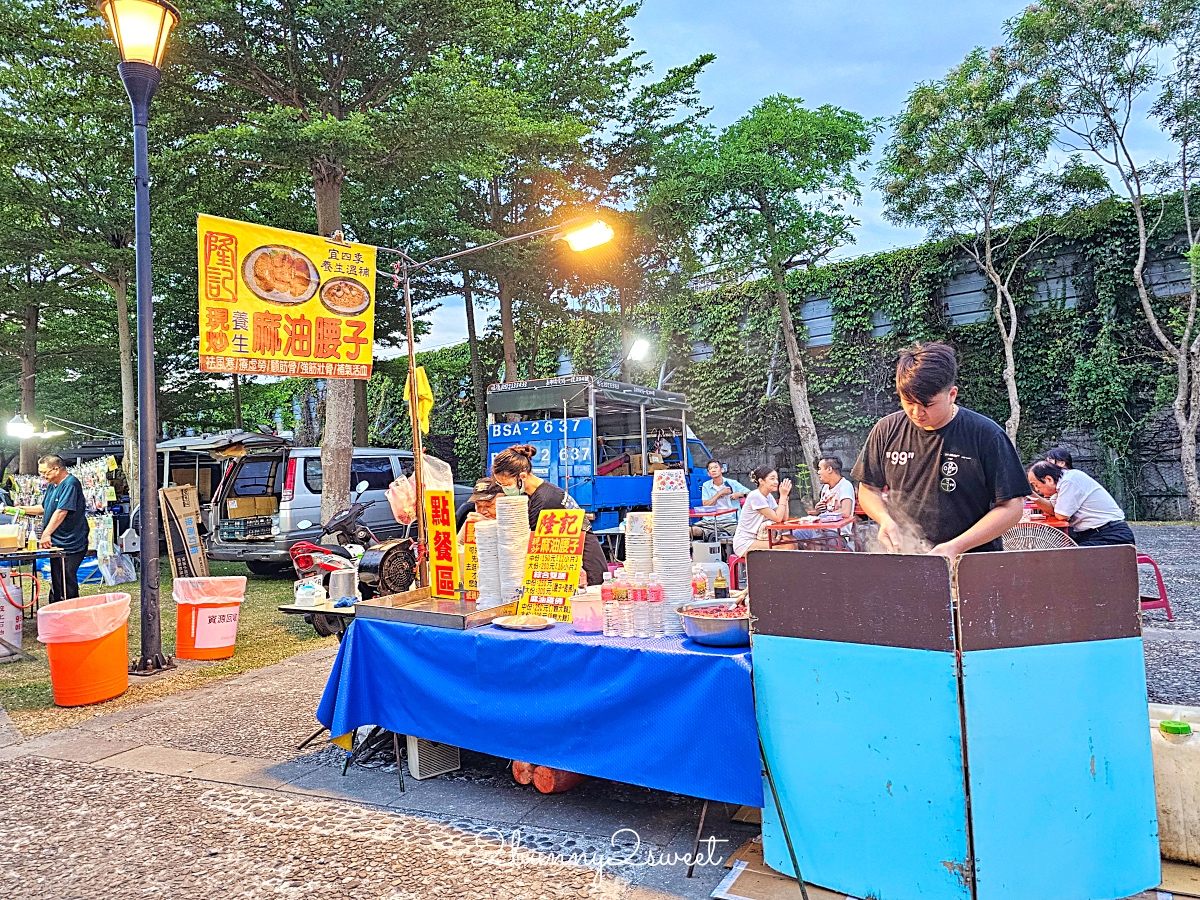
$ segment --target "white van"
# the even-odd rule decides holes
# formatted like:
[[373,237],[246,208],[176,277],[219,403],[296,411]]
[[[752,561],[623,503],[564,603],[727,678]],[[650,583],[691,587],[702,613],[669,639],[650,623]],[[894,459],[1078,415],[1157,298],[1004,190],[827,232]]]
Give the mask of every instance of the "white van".
[[[252,450],[229,464],[214,497],[209,522],[208,557],[217,560],[244,562],[254,575],[274,575],[291,569],[289,547],[301,540],[317,541],[320,535],[322,476],[320,448],[283,448]],[[364,514],[364,521],[381,541],[404,536],[406,529],[394,520],[385,493],[393,480],[412,471],[412,451],[373,447],[354,448],[349,483],[351,487],[363,481],[368,484],[360,499],[375,502]],[[455,485],[456,508],[469,499],[471,488]],[[306,520],[314,525],[301,529],[298,523]]]

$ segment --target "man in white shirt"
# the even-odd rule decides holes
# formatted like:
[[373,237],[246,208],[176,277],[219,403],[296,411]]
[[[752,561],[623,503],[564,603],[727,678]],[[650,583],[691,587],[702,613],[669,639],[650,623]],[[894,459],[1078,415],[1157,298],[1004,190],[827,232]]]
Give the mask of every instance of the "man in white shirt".
[[[855,493],[853,484],[842,475],[843,465],[838,457],[825,457],[819,461],[818,478],[822,485],[820,496],[815,508],[809,513],[820,516],[828,522],[830,530],[838,530],[848,541],[851,537],[855,516]],[[797,531],[797,536],[809,536]]]
[[702,538],[713,539],[719,536],[732,536],[737,525],[740,501],[748,495],[751,490],[733,479],[724,478],[722,462],[712,458],[705,467],[710,479],[702,484],[702,504],[705,509],[713,512],[728,511],[718,515],[703,518],[690,530],[693,538]]
[[1028,481],[1035,493],[1034,502],[1042,512],[1068,519],[1070,536],[1081,546],[1117,544],[1135,544],[1135,538],[1125,519],[1124,512],[1105,488],[1085,473],[1076,469],[1064,469],[1049,461],[1039,461],[1030,466],[1027,472]]

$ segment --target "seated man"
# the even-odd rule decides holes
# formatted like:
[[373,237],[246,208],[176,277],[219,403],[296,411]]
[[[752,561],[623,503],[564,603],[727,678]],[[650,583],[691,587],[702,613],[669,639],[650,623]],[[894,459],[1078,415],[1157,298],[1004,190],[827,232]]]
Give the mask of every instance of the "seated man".
[[725,478],[721,461],[712,458],[705,467],[710,479],[702,484],[702,503],[706,510],[720,511],[729,510],[724,514],[703,518],[690,529],[693,538],[713,540],[720,536],[731,537],[736,529],[740,507],[740,500],[748,495],[750,490],[735,480]]
[[1062,468],[1052,461],[1038,461],[1027,469],[1028,481],[1035,493],[1033,497],[1036,506],[1044,513],[1069,520],[1069,534],[1079,546],[1093,546],[1115,544],[1135,544],[1134,534],[1126,521],[1124,512],[1105,488],[1081,470]]
[[[825,457],[819,461],[818,478],[822,484],[821,494],[815,508],[809,511],[810,515],[816,515],[833,531],[839,531],[846,546],[853,548],[852,531],[855,520],[855,494],[853,484],[842,475],[843,465],[838,457]],[[838,547],[840,542],[825,538],[817,538],[806,543],[819,544],[823,547]],[[803,542],[805,538],[812,538],[812,532],[794,532]],[[806,549],[821,549],[815,545]]]

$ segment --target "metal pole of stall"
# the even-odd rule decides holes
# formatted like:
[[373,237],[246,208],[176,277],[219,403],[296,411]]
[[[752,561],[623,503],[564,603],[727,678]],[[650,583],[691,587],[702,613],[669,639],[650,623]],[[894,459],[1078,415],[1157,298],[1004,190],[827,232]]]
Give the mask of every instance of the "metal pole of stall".
[[415,346],[410,283],[410,271],[407,259],[403,259],[401,264],[403,272],[403,283],[407,336],[410,419],[412,431],[414,458],[414,476],[416,492],[416,515],[418,530],[419,561],[419,574],[422,586],[429,587],[429,573],[426,552],[426,528],[424,508],[423,449],[418,408],[419,397],[415,355]]
[[639,403],[640,423],[640,448],[642,463],[642,469],[641,474],[648,474],[648,443],[646,417],[646,407],[644,403]]
[[174,666],[162,652],[159,594],[160,584],[159,557],[160,523],[157,468],[157,416],[151,271],[150,216],[147,127],[149,105],[162,75],[157,67],[146,63],[121,62],[118,70],[131,102],[133,114],[135,181],[135,250],[138,371],[140,531],[142,575],[140,589],[140,655],[129,671],[134,674],[150,674]]

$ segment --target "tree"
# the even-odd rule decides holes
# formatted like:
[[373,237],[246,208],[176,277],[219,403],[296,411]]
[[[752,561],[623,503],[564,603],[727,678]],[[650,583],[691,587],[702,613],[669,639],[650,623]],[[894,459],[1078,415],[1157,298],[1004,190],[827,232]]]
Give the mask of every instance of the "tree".
[[903,111],[893,120],[894,132],[884,151],[875,184],[885,197],[887,219],[901,225],[924,226],[933,239],[952,239],[985,275],[994,293],[993,314],[1004,352],[1003,378],[1010,408],[1004,430],[1015,445],[1021,418],[1021,400],[1016,377],[1015,346],[1019,323],[1018,302],[1013,298],[1014,280],[1065,226],[1061,215],[1071,204],[1107,192],[1103,174],[1073,161],[1060,173],[1050,171],[1046,160],[1055,135],[1050,109],[1037,90],[998,49],[988,54],[978,47],[943,80],[919,85],[909,96]]
[[786,283],[788,272],[799,267],[811,267],[853,239],[850,229],[858,223],[845,211],[846,202],[859,202],[861,185],[856,173],[862,169],[877,125],[852,112],[828,105],[810,111],[799,99],[776,95],[766,98],[748,114],[715,136],[710,130],[678,140],[661,163],[647,202],[662,215],[676,220],[695,232],[702,252],[729,278],[765,273],[770,283],[789,362],[788,386],[792,411],[805,463],[814,482],[821,449],[808,395],[808,379],[802,345]]
[[[1175,302],[1156,298],[1147,279],[1148,250],[1152,237],[1162,223],[1166,200],[1154,192],[1164,167],[1139,158],[1131,132],[1145,100],[1158,100],[1155,110],[1181,155],[1174,170],[1187,174],[1197,132],[1195,30],[1200,11],[1195,0],[1047,0],[1008,23],[1011,45],[1024,70],[1039,79],[1055,110],[1055,122],[1062,127],[1066,146],[1092,155],[1114,173],[1121,190],[1131,205],[1137,228],[1138,254],[1131,274],[1140,306],[1161,353],[1174,370],[1176,386],[1172,412],[1180,437],[1181,465],[1192,517],[1200,519],[1200,480],[1197,473],[1197,429],[1200,425],[1200,336],[1197,332],[1197,297],[1194,280],[1191,291]],[[1195,232],[1188,221],[1189,242],[1194,246]],[[1185,197],[1191,186],[1187,175],[1183,183]]]
[[[505,25],[505,9],[497,0],[351,0],[337,4],[281,4],[268,0],[207,0],[190,6],[178,38],[184,65],[211,84],[210,106],[224,111],[226,125],[214,133],[214,145],[251,166],[277,169],[283,182],[296,186],[306,174],[315,200],[317,232],[328,236],[345,228],[341,195],[348,176],[362,179],[379,170],[415,177],[417,172],[436,172],[471,147],[488,118],[481,112],[493,92],[463,78],[459,48],[488,45],[490,34]],[[351,381],[331,380],[326,388],[322,460],[326,489],[322,496],[322,518],[328,517],[348,500],[355,417],[355,387]]]
[[[0,155],[13,172],[3,203],[10,209],[20,208],[47,262],[85,273],[111,293],[115,319],[122,397],[122,432],[124,436],[124,468],[134,504],[138,503],[136,386],[128,298],[133,279],[133,184],[128,102],[115,71],[116,54],[102,22],[79,4],[50,4],[33,0],[7,5],[2,19],[3,55],[10,64],[0,68]],[[96,303],[92,311],[107,319],[113,314]],[[32,398],[32,377],[25,380]]]

